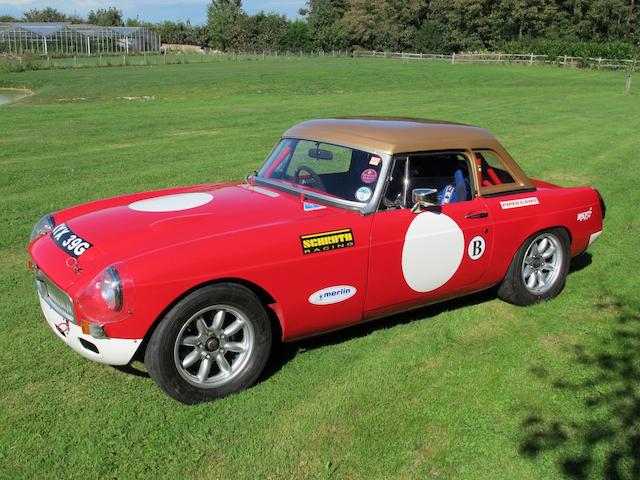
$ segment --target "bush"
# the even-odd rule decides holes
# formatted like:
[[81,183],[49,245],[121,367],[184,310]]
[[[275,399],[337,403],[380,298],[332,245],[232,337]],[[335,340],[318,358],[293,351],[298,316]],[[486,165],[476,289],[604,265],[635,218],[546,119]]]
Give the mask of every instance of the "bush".
[[514,41],[505,42],[502,46],[502,50],[506,53],[532,53],[538,55],[547,55],[551,60],[564,55],[576,57],[595,58],[603,58],[619,60],[635,58],[639,53],[638,48],[629,43],[614,41],[602,43],[594,42],[585,42],[565,40],[528,39],[530,40]]

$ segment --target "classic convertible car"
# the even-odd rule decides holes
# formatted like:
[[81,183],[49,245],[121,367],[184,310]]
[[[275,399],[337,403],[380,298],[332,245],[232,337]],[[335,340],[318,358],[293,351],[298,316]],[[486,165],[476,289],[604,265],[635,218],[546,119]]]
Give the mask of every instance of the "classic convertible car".
[[40,304],[49,325],[60,339],[85,358],[112,365],[126,365],[135,358],[143,359],[150,375],[168,395],[186,404],[207,401],[248,387],[258,380],[268,358],[274,335],[287,342],[496,286],[498,297],[521,306],[551,299],[563,289],[571,258],[585,251],[602,232],[605,207],[600,194],[592,187],[563,188],[528,177],[488,131],[473,126],[417,119],[371,117],[310,120],[288,129],[257,173],[244,183],[212,184],[127,195],[76,206],[44,216],[35,226],[29,245]]

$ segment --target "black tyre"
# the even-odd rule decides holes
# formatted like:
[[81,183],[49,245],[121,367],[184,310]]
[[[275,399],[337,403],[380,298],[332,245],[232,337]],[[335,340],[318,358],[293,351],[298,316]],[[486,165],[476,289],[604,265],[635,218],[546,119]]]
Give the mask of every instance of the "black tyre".
[[536,233],[528,238],[518,249],[498,290],[498,297],[510,303],[523,306],[529,305],[548,300],[558,295],[563,289],[570,264],[570,242],[567,232],[563,229],[557,228]]
[[267,362],[272,342],[272,331],[265,307],[254,293],[242,285],[230,283],[223,283],[204,287],[192,293],[180,301],[165,315],[152,335],[146,349],[144,362],[149,374],[162,390],[175,399],[186,404],[191,404],[213,400],[249,387],[257,380]]

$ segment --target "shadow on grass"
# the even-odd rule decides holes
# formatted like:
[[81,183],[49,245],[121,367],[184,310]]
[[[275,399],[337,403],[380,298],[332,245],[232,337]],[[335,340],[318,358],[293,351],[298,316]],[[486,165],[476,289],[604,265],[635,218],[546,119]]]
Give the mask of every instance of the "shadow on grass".
[[575,379],[557,378],[540,369],[534,370],[534,374],[551,382],[554,387],[582,399],[585,413],[583,420],[551,419],[535,414],[529,415],[521,424],[526,435],[520,445],[520,452],[524,457],[535,458],[547,452],[556,452],[558,472],[566,478],[640,479],[640,306],[627,299],[613,297],[613,300],[599,303],[596,307],[602,311],[613,311],[615,315],[615,324],[610,335],[588,346],[575,346],[572,353],[574,361],[578,367]]
[[[446,311],[468,306],[477,305],[496,298],[497,287],[484,291],[435,304],[398,314],[359,324],[340,330],[308,339],[290,343],[280,343],[276,345],[260,381],[266,380],[280,370],[300,352],[310,350],[340,343],[356,338],[368,335],[374,331],[408,323],[418,320],[428,319]],[[572,259],[569,274],[582,270],[592,263],[592,257],[590,253],[586,252]]]
[[495,289],[492,289],[439,303],[398,314],[357,324],[337,331],[302,340],[289,343],[280,343],[276,345],[260,381],[264,381],[279,371],[299,353],[337,344],[368,335],[375,331],[410,323],[417,320],[424,320],[449,310],[454,310],[461,307],[479,304],[496,298]]

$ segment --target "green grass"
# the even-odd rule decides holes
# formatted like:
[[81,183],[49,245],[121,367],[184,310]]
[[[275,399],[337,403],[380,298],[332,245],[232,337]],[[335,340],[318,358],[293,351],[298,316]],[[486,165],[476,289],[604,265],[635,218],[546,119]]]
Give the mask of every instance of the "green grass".
[[[640,95],[624,95],[625,74],[552,68],[328,58],[324,59],[277,59],[126,68],[38,71],[0,76],[0,85],[33,88],[33,97],[0,108],[0,329],[0,477],[13,478],[224,478],[461,478],[465,479],[624,478],[640,477],[640,205]],[[488,293],[285,347],[266,378],[250,390],[210,404],[186,407],[167,398],[149,379],[83,360],[54,337],[40,314],[24,248],[33,223],[44,213],[102,197],[154,188],[239,179],[259,166],[281,133],[295,122],[314,117],[363,114],[417,116],[477,124],[492,130],[530,175],[568,186],[590,184],[600,189],[607,203],[606,231],[588,255],[575,262],[564,292],[554,301],[524,309],[503,303]]]

